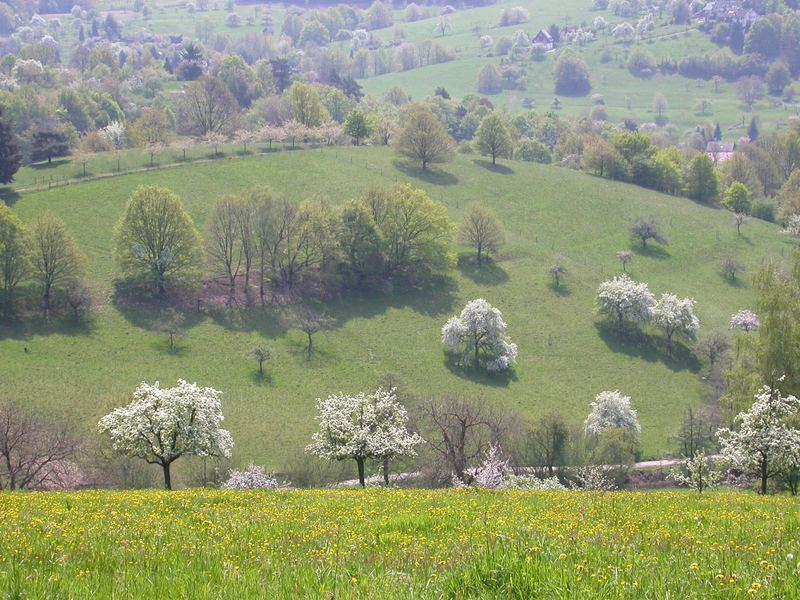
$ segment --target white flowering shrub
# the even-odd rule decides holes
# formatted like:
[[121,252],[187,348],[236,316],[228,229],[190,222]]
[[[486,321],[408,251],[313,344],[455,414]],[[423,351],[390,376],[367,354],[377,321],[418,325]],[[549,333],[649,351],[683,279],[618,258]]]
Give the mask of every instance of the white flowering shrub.
[[507,326],[500,311],[492,306],[483,298],[470,301],[458,316],[452,316],[442,328],[442,343],[450,350],[460,355],[459,364],[463,366],[484,367],[490,371],[501,371],[507,369],[515,363],[517,356],[517,347],[506,335]]
[[786,220],[786,225],[780,232],[786,235],[790,235],[791,237],[800,238],[800,214],[791,214]]
[[541,479],[533,475],[510,475],[506,485],[507,489],[511,489],[531,491],[561,491],[567,489],[559,480],[556,476]]
[[230,433],[221,427],[224,417],[222,413],[221,392],[209,387],[202,387],[179,379],[177,386],[172,388],[161,388],[158,382],[152,385],[142,382],[133,393],[133,401],[127,406],[115,409],[99,420],[99,431],[109,436],[114,450],[124,455],[144,459],[147,463],[162,465],[166,488],[171,489],[170,465],[183,455],[208,456],[230,456],[233,443]]
[[603,391],[597,395],[594,402],[590,403],[591,411],[584,423],[586,433],[593,436],[598,436],[608,428],[620,428],[628,430],[636,437],[641,432],[636,411],[632,408],[629,396],[624,396],[616,389],[615,391]]
[[760,479],[760,490],[762,494],[766,493],[768,479],[785,469],[800,464],[800,430],[786,422],[788,418],[796,416],[800,410],[800,401],[793,395],[781,396],[780,390],[765,386],[755,395],[755,401],[749,410],[738,414],[734,419],[735,429],[722,428],[717,432],[722,460],[731,468],[747,473],[756,473]]
[[480,48],[483,50],[491,49],[494,45],[494,39],[489,35],[482,35],[479,40]]
[[706,489],[710,489],[716,486],[722,479],[722,474],[714,469],[710,458],[706,457],[705,452],[701,450],[693,458],[686,458],[683,470],[674,470],[666,477],[682,486],[689,487],[701,493]]
[[227,481],[224,484],[224,488],[228,490],[274,489],[279,487],[278,481],[271,475],[267,473],[263,467],[255,465],[251,463],[244,471],[236,470],[230,470]]
[[110,124],[100,130],[100,135],[112,146],[117,149],[123,149],[127,144],[126,128],[124,124],[118,121],[112,121]]
[[748,332],[758,329],[760,324],[758,316],[752,310],[743,309],[731,316],[730,323],[730,328],[742,330]]
[[695,301],[691,298],[679,298],[675,295],[670,293],[664,293],[651,310],[651,318],[654,324],[663,331],[667,339],[668,348],[671,352],[673,336],[677,333],[691,339],[695,339],[700,323],[694,311]]
[[40,61],[33,59],[17,59],[14,64],[13,74],[16,80],[21,83],[34,83],[43,75],[44,69]]
[[352,396],[341,394],[334,394],[325,399],[317,399],[319,430],[312,435],[312,443],[306,447],[306,451],[327,460],[340,460],[351,459],[357,462],[361,486],[365,484],[364,464],[367,459],[375,458],[386,459],[396,456],[412,456],[416,454],[415,446],[425,441],[418,434],[409,432],[406,427],[408,418],[406,409],[397,400],[394,389],[386,390],[380,388],[371,394],[360,393]]
[[636,282],[624,274],[600,284],[597,295],[597,311],[601,314],[613,317],[619,329],[623,327],[625,321],[632,321],[647,322],[651,316],[651,310],[656,303],[647,283]]
[[616,489],[616,485],[609,476],[608,472],[603,466],[597,465],[588,465],[577,469],[574,474],[575,481],[571,482],[571,488],[589,491],[611,491]]
[[472,486],[487,489],[502,489],[506,488],[508,480],[512,473],[508,465],[510,459],[504,458],[500,446],[490,445],[486,451],[483,462],[479,466],[466,469],[465,476],[463,480],[455,474],[451,477],[453,486],[458,488]]

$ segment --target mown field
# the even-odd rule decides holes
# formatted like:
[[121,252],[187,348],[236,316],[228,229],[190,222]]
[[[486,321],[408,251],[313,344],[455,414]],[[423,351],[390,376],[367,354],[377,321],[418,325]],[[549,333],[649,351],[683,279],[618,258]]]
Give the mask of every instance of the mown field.
[[[65,418],[93,437],[97,419],[112,407],[127,402],[131,391],[142,379],[170,384],[181,377],[223,390],[226,424],[235,436],[235,462],[257,461],[278,470],[307,443],[314,428],[314,400],[331,392],[374,389],[388,372],[399,376],[416,395],[463,394],[534,417],[555,408],[576,425],[583,420],[596,393],[617,388],[630,395],[641,419],[644,458],[669,452],[684,408],[701,403],[708,390],[699,377],[701,362],[682,346],[668,357],[660,335],[652,330],[637,338],[610,335],[593,312],[598,283],[622,271],[615,251],[632,248],[636,256],[628,271],[658,294],[667,290],[696,297],[702,332],[726,328],[731,314],[755,301],[747,273],[731,284],[719,271],[719,264],[728,254],[738,257],[753,275],[765,258],[787,256],[794,245],[771,224],[753,220],[737,237],[730,212],[560,168],[509,162],[492,169],[487,160],[465,155],[438,170],[423,174],[399,160],[386,148],[339,148],[226,159],[82,183],[42,192],[19,195],[11,204],[25,221],[48,209],[62,217],[89,259],[90,276],[101,303],[90,325],[77,327],[61,320],[0,325],[0,370],[4,384],[3,395],[55,418]],[[469,203],[478,201],[495,210],[508,229],[508,243],[496,263],[477,270],[468,260],[444,282],[429,289],[400,289],[384,294],[347,293],[326,302],[326,310],[339,321],[335,330],[318,334],[310,360],[305,352],[304,335],[283,325],[281,306],[249,310],[188,312],[186,334],[171,353],[165,335],[157,331],[159,312],[152,305],[114,296],[115,269],[111,253],[112,231],[131,192],[141,184],[165,185],[180,193],[198,226],[202,228],[216,199],[252,185],[266,185],[292,199],[325,198],[333,205],[364,193],[370,186],[389,185],[407,180],[446,205],[456,223]],[[447,360],[440,342],[440,327],[470,299],[484,297],[503,311],[513,341],[519,345],[519,362],[510,375],[489,376],[462,371]],[[631,220],[648,214],[659,219],[672,244],[643,251],[627,239]],[[570,273],[558,294],[551,286],[547,269],[560,254]],[[275,350],[262,382],[250,353],[259,344]]]
[[0,595],[9,598],[432,598],[693,598],[716,599],[755,598],[790,599],[800,595],[800,524],[797,500],[728,492],[698,495],[690,492],[631,493],[374,490],[361,491],[233,492],[196,490],[170,493],[151,491],[30,494],[0,494]]

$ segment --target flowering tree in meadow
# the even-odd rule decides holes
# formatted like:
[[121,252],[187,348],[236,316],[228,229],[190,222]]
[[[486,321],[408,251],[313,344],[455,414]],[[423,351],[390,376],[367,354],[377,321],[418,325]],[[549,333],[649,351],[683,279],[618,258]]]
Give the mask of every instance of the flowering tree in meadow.
[[223,487],[228,490],[272,489],[277,489],[279,486],[278,481],[271,475],[267,473],[263,467],[250,464],[245,471],[235,470],[230,470],[228,478]]
[[753,312],[747,309],[743,309],[732,315],[730,322],[730,329],[739,329],[748,332],[758,329],[760,323],[757,315]]
[[595,401],[590,404],[592,408],[590,413],[585,421],[585,429],[588,435],[599,436],[607,429],[616,428],[628,430],[637,438],[640,431],[640,427],[636,411],[632,408],[629,396],[624,396],[616,389],[615,391],[604,391],[597,394]]
[[506,335],[507,326],[500,311],[492,306],[484,299],[476,299],[469,302],[458,316],[452,316],[442,328],[442,343],[449,349],[462,355],[458,363],[464,366],[471,364],[476,368],[483,366],[490,371],[499,371],[507,369],[516,361],[517,347]]
[[721,476],[718,471],[713,470],[711,461],[705,454],[705,450],[701,450],[692,458],[687,458],[684,465],[684,470],[675,470],[668,475],[668,479],[672,480],[679,484],[693,489],[700,493],[707,489],[713,488],[719,483]]
[[[360,484],[365,487],[365,460],[370,459],[383,459],[385,465],[389,458],[396,456],[412,456],[416,454],[415,446],[425,441],[418,434],[409,432],[406,427],[408,417],[406,410],[398,401],[394,389],[386,391],[381,388],[370,394],[362,393],[351,396],[343,394],[333,394],[324,399],[317,399],[319,430],[313,434],[311,444],[306,447],[307,452],[328,460],[356,460]],[[384,468],[384,479],[388,481],[388,470]]]
[[170,467],[173,462],[185,454],[205,457],[230,456],[233,443],[230,433],[221,427],[223,417],[219,391],[179,379],[177,386],[172,388],[161,388],[157,381],[153,386],[144,382],[137,387],[133,394],[133,401],[127,406],[115,409],[99,420],[99,431],[109,436],[115,451],[127,456],[141,458],[150,464],[157,464],[162,467],[166,489],[171,489]]
[[793,395],[781,396],[780,390],[764,386],[755,396],[755,401],[748,411],[739,413],[733,421],[738,425],[736,430],[724,428],[717,432],[723,459],[731,468],[756,473],[760,479],[760,494],[766,494],[768,478],[785,470],[788,464],[796,463],[800,454],[800,430],[788,424],[787,419],[797,414],[800,409],[800,401]]
[[675,334],[682,334],[690,339],[694,339],[700,323],[694,311],[695,301],[691,298],[679,298],[675,295],[670,293],[664,293],[651,310],[651,318],[655,325],[662,329],[667,339],[667,348],[671,355],[672,349],[672,339]]
[[651,310],[655,304],[655,299],[647,283],[640,283],[631,279],[624,273],[600,284],[597,298],[598,312],[614,318],[618,328],[622,330],[625,320],[647,322],[651,316]]

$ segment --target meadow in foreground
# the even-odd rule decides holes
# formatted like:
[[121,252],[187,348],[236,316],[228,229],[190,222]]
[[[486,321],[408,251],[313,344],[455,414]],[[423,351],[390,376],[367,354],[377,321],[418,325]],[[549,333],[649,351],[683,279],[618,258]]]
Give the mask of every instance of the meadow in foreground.
[[151,491],[30,494],[0,494],[0,598],[204,598],[349,597],[658,598],[796,598],[800,593],[800,506],[795,499],[726,492],[698,495],[686,492],[623,493],[370,490],[258,492],[190,491],[168,493]]

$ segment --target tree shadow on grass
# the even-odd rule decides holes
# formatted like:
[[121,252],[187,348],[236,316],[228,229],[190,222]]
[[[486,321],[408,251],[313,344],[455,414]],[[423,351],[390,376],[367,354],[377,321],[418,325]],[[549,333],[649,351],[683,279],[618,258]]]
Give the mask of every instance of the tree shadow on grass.
[[631,244],[631,248],[638,256],[661,260],[666,259],[671,257],[671,254],[663,246],[651,244],[645,247],[642,247],[641,243]]
[[14,205],[20,197],[20,194],[15,190],[11,188],[7,187],[0,187],[0,201],[3,201],[6,205],[10,207]]
[[308,353],[307,342],[304,340],[290,340],[289,345],[288,352],[295,358],[297,362],[306,366],[315,367],[320,367],[330,363],[334,360],[335,354],[329,349],[330,347],[320,335],[319,340],[315,334],[312,352]]
[[484,368],[466,367],[458,364],[459,356],[451,352],[445,352],[444,364],[450,372],[459,377],[479,384],[494,387],[506,387],[513,381],[517,381],[518,377],[513,367],[499,372],[490,372]]
[[687,370],[693,373],[698,373],[702,366],[700,362],[690,349],[680,342],[673,341],[673,350],[671,356],[667,351],[666,342],[661,335],[656,336],[627,324],[623,330],[619,331],[614,324],[609,321],[600,321],[595,323],[595,327],[600,337],[612,352],[621,353],[650,362],[661,362],[674,372]]
[[83,336],[87,337],[92,335],[96,328],[96,322],[90,317],[76,321],[68,316],[56,315],[51,314],[50,318],[46,320],[42,317],[41,312],[37,311],[30,314],[20,314],[11,320],[0,315],[0,340],[12,340],[23,341],[38,336],[42,337],[55,334],[74,337]]
[[500,164],[493,164],[491,161],[485,160],[476,159],[472,161],[476,165],[493,172],[498,174],[509,175],[514,173],[514,170],[508,166]]
[[47,161],[29,165],[29,169],[30,168],[34,170],[41,171],[53,169],[68,163],[70,159],[66,158],[61,158],[59,159],[55,159],[48,163]]
[[170,346],[168,334],[164,333],[160,337],[154,340],[151,345],[153,348],[163,354],[176,357],[180,357],[184,356],[189,352],[190,348],[189,340],[177,340]]
[[272,375],[267,370],[262,374],[255,370],[250,376],[251,381],[256,385],[261,386],[270,386],[274,384],[274,379]]
[[558,287],[556,287],[555,283],[552,281],[548,283],[548,287],[553,294],[560,297],[568,297],[572,295],[572,290],[563,283],[564,282],[560,283]]
[[742,289],[747,287],[746,281],[740,276],[732,280],[727,274],[721,273],[720,272],[720,276],[727,285],[732,288]]
[[478,265],[474,256],[468,255],[460,255],[458,259],[458,267],[461,274],[479,285],[498,285],[508,281],[509,277],[506,271],[495,262],[492,258],[488,257],[484,258],[482,264]]
[[412,162],[395,159],[393,162],[394,167],[408,176],[412,178],[421,180],[431,184],[444,186],[457,184],[460,180],[455,175],[438,169],[429,168],[424,170]]

